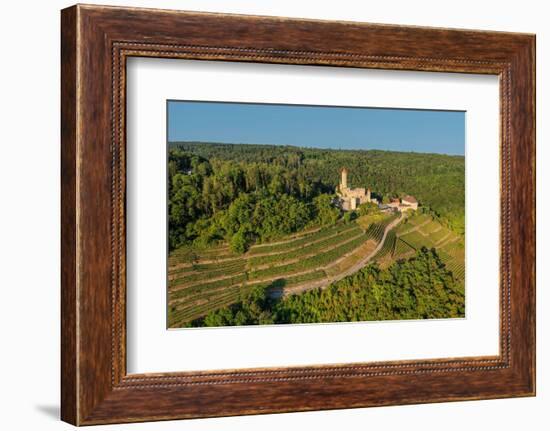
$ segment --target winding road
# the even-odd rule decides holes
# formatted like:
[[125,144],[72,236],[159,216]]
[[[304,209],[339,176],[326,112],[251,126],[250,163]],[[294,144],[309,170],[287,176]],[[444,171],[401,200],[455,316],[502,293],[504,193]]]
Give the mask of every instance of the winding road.
[[398,225],[404,219],[404,214],[402,212],[401,216],[386,226],[381,240],[372,252],[365,256],[352,266],[345,271],[334,276],[313,282],[306,283],[292,287],[284,288],[280,291],[272,291],[272,297],[278,297],[291,294],[299,293],[316,288],[324,288],[331,284],[340,280],[358,271],[366,265],[383,247],[387,237],[388,232]]

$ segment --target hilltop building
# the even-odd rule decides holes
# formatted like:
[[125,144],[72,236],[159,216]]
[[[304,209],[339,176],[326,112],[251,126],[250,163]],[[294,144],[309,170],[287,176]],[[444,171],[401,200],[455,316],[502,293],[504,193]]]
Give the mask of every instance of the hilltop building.
[[370,188],[349,188],[347,178],[348,172],[346,168],[343,168],[341,172],[341,180],[339,185],[336,190],[337,198],[335,202],[337,205],[345,211],[351,211],[357,209],[359,205],[370,202],[377,203],[380,210],[384,211],[395,212],[395,211],[404,212],[410,210],[418,210],[418,202],[415,197],[408,195],[400,199],[398,198],[392,198],[388,204],[384,204],[378,203],[377,199],[371,197],[371,192]]
[[407,209],[417,210],[418,208],[418,201],[413,196],[407,195],[401,199],[401,206]]
[[341,172],[341,180],[337,189],[337,193],[339,202],[338,203],[341,208],[346,211],[354,210],[361,204],[371,202],[377,202],[376,199],[371,199],[371,190],[363,188],[352,188],[348,187],[347,176],[348,172],[346,168],[343,168]]
[[379,207],[382,211],[397,211],[404,212],[410,210],[418,210],[418,201],[413,196],[407,195],[401,199],[397,198],[392,198],[388,204],[380,204]]

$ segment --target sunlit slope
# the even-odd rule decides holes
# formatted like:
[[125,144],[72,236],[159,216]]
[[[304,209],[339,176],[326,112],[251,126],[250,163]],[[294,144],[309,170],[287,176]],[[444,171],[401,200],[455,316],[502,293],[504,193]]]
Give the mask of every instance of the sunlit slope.
[[424,247],[429,249],[434,248],[441,259],[457,279],[463,280],[465,273],[465,255],[464,240],[462,236],[458,235],[445,227],[438,221],[434,219],[428,214],[412,215],[389,234],[382,249],[375,258],[383,267],[389,266],[394,261],[401,259],[407,258],[415,254],[415,251]]
[[308,230],[282,239],[275,242],[252,246],[245,254],[238,255],[225,246],[201,250],[190,246],[182,247],[172,252],[169,258],[168,285],[168,313],[169,327],[181,327],[213,310],[229,305],[239,300],[243,291],[252,286],[267,285],[275,296],[287,292],[297,292],[327,285],[354,270],[357,265],[369,258],[382,239],[386,228],[397,221],[397,215],[382,217],[365,227],[354,221],[346,223],[341,222],[329,227]]

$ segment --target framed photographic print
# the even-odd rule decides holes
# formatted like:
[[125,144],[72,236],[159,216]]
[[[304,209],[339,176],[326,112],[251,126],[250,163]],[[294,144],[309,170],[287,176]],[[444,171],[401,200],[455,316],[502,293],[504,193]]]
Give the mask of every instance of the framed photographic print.
[[[168,328],[368,321],[465,317],[464,170],[465,112],[401,109],[184,101],[168,100]],[[422,204],[406,189],[422,194]],[[372,187],[352,187],[354,182]]]
[[526,396],[535,395],[535,36],[521,34],[79,5],[62,12],[62,420],[80,425]]

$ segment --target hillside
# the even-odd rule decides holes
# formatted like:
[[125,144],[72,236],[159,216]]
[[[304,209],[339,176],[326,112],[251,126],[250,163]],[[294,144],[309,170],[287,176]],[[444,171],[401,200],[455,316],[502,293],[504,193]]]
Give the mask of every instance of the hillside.
[[383,242],[385,230],[391,230],[401,219],[397,215],[387,216],[378,223],[374,223],[365,231],[356,222],[340,223],[321,229],[313,229],[270,243],[253,246],[245,253],[241,255],[233,252],[225,246],[200,250],[191,246],[181,247],[169,256],[169,327],[176,327],[187,324],[194,320],[222,307],[238,302],[244,292],[259,286],[268,290],[271,297],[275,297],[327,286],[359,270],[378,252],[378,247]]
[[463,237],[446,228],[440,223],[427,214],[416,214],[409,217],[400,224],[398,228],[392,230],[388,236],[383,248],[373,259],[384,268],[396,261],[414,256],[417,251],[423,248],[435,249],[439,257],[449,271],[459,280],[464,280],[465,274],[465,250]]
[[[301,322],[330,319],[332,314],[324,301],[338,301],[333,305],[341,310],[335,321],[348,316],[376,316],[381,319],[406,318],[460,317],[464,310],[464,158],[444,155],[371,151],[350,151],[289,147],[200,143],[175,143],[170,146],[168,166],[169,206],[168,327]],[[348,169],[351,186],[372,189],[372,196],[383,202],[413,194],[421,204],[417,211],[393,214],[388,206],[379,208],[375,202],[363,201],[355,211],[345,211],[335,190],[343,165]],[[363,303],[352,298],[377,298],[383,293],[384,303]],[[427,309],[414,311],[414,303],[420,301],[431,304]],[[409,291],[407,299],[400,298],[399,286]],[[421,273],[429,267],[429,274]],[[348,303],[345,313],[341,308]]]
[[350,278],[370,264],[377,263],[379,268],[385,269],[414,258],[427,249],[432,249],[437,257],[441,274],[448,273],[453,287],[463,294],[464,272],[464,243],[460,237],[426,214],[413,214],[405,216],[390,215],[371,223],[367,215],[349,223],[340,222],[330,227],[310,229],[274,242],[253,246],[244,254],[233,253],[227,246],[204,249],[189,246],[180,248],[171,254],[169,261],[169,327],[177,327],[204,324],[204,316],[215,316],[243,303],[248,295],[256,290],[272,299],[295,295],[336,285],[340,280]]
[[367,265],[355,273],[331,284],[324,288],[314,288],[300,294],[293,294],[279,298],[273,298],[265,286],[258,285],[244,291],[239,301],[231,305],[210,311],[205,317],[192,321],[191,326],[223,326],[292,323],[316,323],[442,318],[460,318],[465,316],[464,285],[453,278],[452,274],[448,272],[435,251],[424,248],[407,260],[400,260],[383,270],[375,265]]
[[172,142],[170,148],[181,148],[188,152],[208,160],[231,161],[239,165],[276,166],[283,170],[294,169],[296,176],[306,178],[310,184],[315,185],[326,192],[334,190],[338,183],[340,169],[345,166],[350,172],[350,182],[356,186],[369,187],[379,196],[399,196],[412,193],[424,207],[429,207],[442,222],[459,234],[464,234],[465,176],[465,157],[439,154],[410,153],[374,150],[344,150],[305,148],[289,146],[184,142]]

